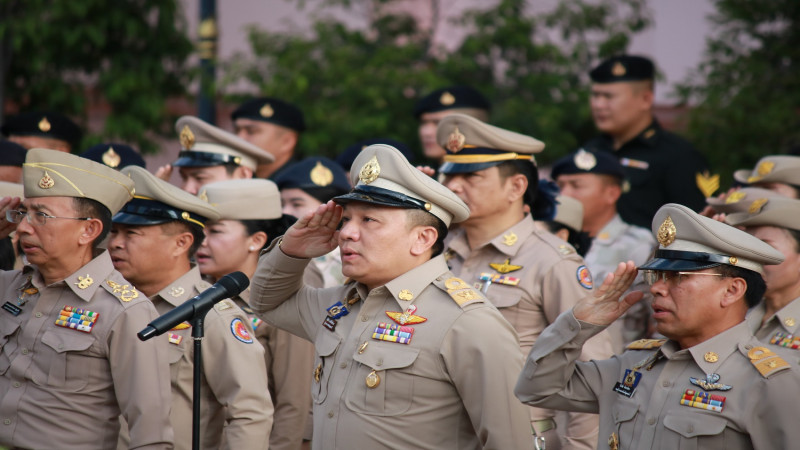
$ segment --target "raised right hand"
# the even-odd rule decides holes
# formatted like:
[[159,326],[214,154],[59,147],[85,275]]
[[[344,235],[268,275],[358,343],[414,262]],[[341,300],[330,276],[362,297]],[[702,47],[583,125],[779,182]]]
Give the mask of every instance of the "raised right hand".
[[320,205],[317,209],[301,218],[287,230],[280,245],[280,249],[287,255],[298,258],[313,258],[327,254],[338,246],[338,226],[342,218],[342,207],[330,201],[325,204]]
[[620,297],[631,287],[638,272],[632,260],[625,263],[620,263],[614,273],[608,274],[599,289],[595,291],[593,295],[585,297],[573,307],[573,313],[576,319],[597,325],[609,325],[622,315],[634,304],[643,298],[643,293],[639,291],[631,292],[620,301]]

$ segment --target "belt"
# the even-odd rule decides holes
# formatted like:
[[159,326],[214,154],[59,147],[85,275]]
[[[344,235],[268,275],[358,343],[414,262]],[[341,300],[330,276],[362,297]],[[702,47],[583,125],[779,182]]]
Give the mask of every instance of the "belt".
[[548,431],[556,429],[556,422],[552,419],[543,419],[539,420],[535,420],[531,422],[531,425],[534,435],[540,435]]

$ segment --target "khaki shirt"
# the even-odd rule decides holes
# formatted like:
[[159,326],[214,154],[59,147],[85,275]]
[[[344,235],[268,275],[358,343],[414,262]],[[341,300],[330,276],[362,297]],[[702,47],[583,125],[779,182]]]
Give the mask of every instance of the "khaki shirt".
[[[115,271],[108,253],[104,251],[79,270],[62,281],[46,286],[36,266],[28,266],[21,271],[0,272],[0,291],[6,304],[0,316],[0,444],[19,448],[112,449],[118,440],[120,413],[131,425],[131,448],[172,449],[173,434],[169,419],[170,393],[168,382],[167,339],[161,336],[142,343],[135,335],[158,315],[152,304]],[[65,307],[79,308],[96,314],[97,319],[88,332],[56,325]],[[19,316],[9,312],[19,307]]]
[[[619,441],[618,449],[782,449],[795,448],[800,439],[800,428],[796,425],[800,409],[795,393],[800,392],[800,378],[796,369],[776,356],[761,361],[764,376],[748,355],[756,355],[764,345],[753,336],[745,321],[696,346],[682,350],[671,340],[660,347],[647,350],[631,350],[607,360],[575,363],[580,348],[588,338],[599,331],[601,327],[576,320],[572,312],[567,312],[545,331],[529,355],[515,391],[523,402],[560,409],[600,412],[600,436],[597,449],[610,449],[609,438],[614,434]],[[705,393],[703,388],[690,382],[690,378],[705,380],[707,374],[719,374],[718,383],[731,386],[730,390],[708,390],[708,394],[726,397],[721,412],[682,405],[681,400],[688,389]],[[624,381],[628,368],[641,374],[631,397],[615,392],[615,385]]]
[[[526,410],[511,394],[515,376],[522,365],[515,333],[499,313],[476,292],[471,290],[475,299],[458,304],[447,292],[446,281],[452,286],[456,284],[442,257],[436,257],[386,284],[368,292],[365,286],[355,283],[336,288],[316,289],[303,286],[302,275],[309,260],[290,258],[275,246],[262,257],[252,283],[252,307],[263,319],[314,342],[316,351],[315,380],[312,387],[314,428],[313,444],[316,449],[389,449],[404,448],[427,449],[516,449],[533,448]],[[386,313],[404,311],[412,305],[417,307],[415,314],[428,320],[411,326],[414,331],[409,345],[373,339],[373,333],[379,323],[393,323]],[[323,326],[329,308],[341,300],[350,311],[337,319],[332,331]]]
[[255,331],[255,338],[264,348],[264,359],[268,377],[269,394],[274,407],[274,418],[269,443],[269,450],[278,450],[299,449],[304,437],[311,407],[311,386],[314,358],[314,348],[311,343],[288,332],[271,325],[257,317],[249,306],[250,292],[249,289],[233,299],[247,314]]
[[[631,260],[639,267],[649,260],[657,244],[650,230],[625,223],[618,214],[604,226],[593,240],[590,248],[584,259],[594,278],[599,283],[604,280],[606,275],[615,271],[619,263]],[[645,293],[645,298],[632,307],[608,329],[612,339],[614,353],[622,353],[629,342],[648,337],[651,313],[650,302],[652,298],[648,287],[639,274],[631,290],[637,290]]]
[[[455,230],[446,241],[447,262],[453,272],[468,283],[480,288],[517,332],[520,339],[520,353],[525,356],[544,329],[563,312],[571,309],[577,301],[592,291],[592,284],[580,279],[581,270],[586,271],[582,259],[571,246],[550,233],[537,229],[529,214],[521,221],[496,237],[482,247],[470,250],[465,233],[460,229]],[[583,441],[585,447],[592,447],[596,438],[597,418],[586,416],[570,417],[568,428],[564,433],[566,439]],[[609,358],[613,353],[609,334],[604,332],[591,340],[583,349],[581,360]],[[480,281],[481,274],[504,275],[489,264],[502,263],[506,260],[518,269],[510,271],[505,275],[519,279],[517,286],[498,283],[488,284]],[[555,411],[536,408],[530,408],[531,421],[554,418]]]
[[[204,324],[205,336],[202,343],[202,358],[204,366],[201,393],[201,446],[205,449],[227,448],[234,449],[266,449],[272,424],[273,407],[268,394],[266,368],[253,362],[263,360],[263,347],[254,339],[250,320],[243,311],[229,300],[223,300],[208,312]],[[166,332],[170,339],[169,358],[173,400],[171,417],[175,431],[176,449],[191,449],[193,369],[194,353],[191,326]],[[195,267],[151,298],[160,315],[166,313],[211,286],[201,279],[199,268]]]
[[800,338],[798,338],[798,329],[800,329],[800,298],[794,300],[779,310],[762,325],[762,321],[767,311],[763,301],[749,311],[746,319],[751,330],[758,339],[768,345],[769,348],[793,363],[800,361]]

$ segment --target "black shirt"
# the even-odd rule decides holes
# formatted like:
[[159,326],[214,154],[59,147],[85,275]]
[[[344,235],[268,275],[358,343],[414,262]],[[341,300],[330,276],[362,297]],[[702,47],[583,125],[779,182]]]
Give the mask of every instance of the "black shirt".
[[617,205],[618,211],[625,222],[650,229],[654,214],[665,203],[676,203],[684,205],[698,212],[705,206],[705,197],[698,187],[697,175],[708,175],[708,165],[705,159],[689,142],[675,134],[661,128],[656,119],[641,133],[615,151],[612,138],[607,135],[602,135],[587,142],[584,146],[585,150],[606,151],[616,154],[624,167],[626,178],[630,185],[630,190],[622,194]]

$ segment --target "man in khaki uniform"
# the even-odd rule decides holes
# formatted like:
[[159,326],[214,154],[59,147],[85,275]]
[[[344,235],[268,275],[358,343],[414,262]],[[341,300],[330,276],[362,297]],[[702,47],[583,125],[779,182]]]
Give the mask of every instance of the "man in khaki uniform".
[[754,337],[745,320],[748,305],[755,305],[764,293],[763,265],[778,264],[784,259],[780,252],[747,233],[695,213],[683,205],[667,204],[655,214],[652,230],[660,245],[653,259],[642,267],[654,298],[653,305],[657,331],[669,339],[633,342],[626,353],[603,361],[575,362],[580,348],[587,339],[611,323],[642,296],[637,291],[619,300],[638,272],[631,261],[620,266],[593,295],[585,298],[546,329],[531,351],[515,391],[523,402],[562,409],[600,412],[600,437],[597,449],[773,449],[794,448],[800,439],[796,418],[800,410],[794,393],[800,392],[800,378],[796,368]]
[[[121,171],[136,183],[136,196],[113,217],[113,227],[108,247],[115,267],[129,279],[153,303],[160,314],[166,313],[210,287],[202,279],[198,268],[189,261],[202,241],[204,222],[219,218],[219,213],[209,204],[159,179],[141,167],[129,166]],[[247,315],[229,300],[222,300],[209,311],[205,319],[205,336],[202,347],[204,364],[201,391],[201,447],[207,449],[227,448],[266,449],[274,411],[267,392],[266,368],[252,362],[263,359],[263,347],[251,337],[253,332]],[[169,343],[169,359],[172,389],[172,410],[170,415],[175,432],[175,444],[178,449],[191,449],[192,411],[193,343],[190,324],[182,323],[166,333]]]
[[182,182],[180,188],[192,194],[197,194],[203,185],[217,181],[232,179],[252,178],[258,164],[268,164],[274,161],[274,156],[266,151],[232,134],[193,116],[183,116],[176,121],[175,128],[178,134],[181,148],[176,161],[157,170],[156,177],[169,182],[174,167],[178,167]]
[[[313,388],[314,448],[513,449],[532,448],[526,409],[511,396],[513,380],[522,360],[514,330],[479,292],[449,272],[441,252],[447,225],[467,219],[470,210],[453,193],[415,169],[395,148],[380,144],[367,147],[354,162],[350,177],[356,187],[348,194],[337,198],[296,222],[277,245],[273,244],[261,258],[252,286],[251,306],[264,319],[314,342],[316,353]],[[344,274],[354,280],[342,287],[317,289],[302,284],[303,270],[312,258],[329,252],[338,244],[342,253]]]
[[791,198],[800,198],[800,157],[788,155],[770,155],[760,159],[753,170],[745,169],[737,170],[734,174],[734,179],[743,185],[762,188],[774,191],[784,196]]
[[[300,448],[307,429],[310,429],[311,393],[311,376],[314,359],[314,346],[306,340],[271,325],[257,317],[250,307],[250,288],[231,299],[248,315],[255,333],[255,338],[264,348],[264,360],[269,382],[269,394],[274,407],[273,421],[269,444],[270,450],[287,450]],[[224,180],[204,187],[208,200],[220,213],[220,221],[263,222],[278,220],[282,217],[281,201],[277,186],[271,181],[262,179]],[[205,273],[201,258],[209,244],[210,236],[197,253],[201,271]],[[268,233],[264,240],[265,244],[282,235],[283,230],[272,235]],[[255,269],[255,261],[249,269],[240,269],[251,278]],[[320,282],[306,270],[304,281],[309,286],[309,278]],[[207,232],[213,237],[216,224],[210,222]],[[253,252],[261,251],[259,244],[247,249]]]
[[170,400],[166,338],[141,343],[134,335],[158,315],[153,305],[114,269],[108,252],[95,250],[110,228],[111,215],[133,196],[134,186],[130,179],[109,168],[83,158],[54,150],[30,149],[23,170],[25,199],[19,209],[5,211],[6,220],[17,224],[17,236],[30,264],[25,269],[0,273],[0,290],[5,298],[0,320],[0,444],[16,448],[112,449],[118,440],[120,414],[130,425],[130,449],[172,449],[173,434],[169,419]]
[[[439,170],[444,176],[444,184],[470,207],[470,215],[446,240],[446,260],[452,271],[484,294],[499,310],[520,335],[520,355],[526,355],[543,329],[593,288],[592,278],[582,259],[570,245],[548,232],[538,230],[531,215],[525,212],[525,205],[532,206],[535,199],[538,177],[533,155],[542,151],[545,145],[536,139],[492,126],[466,115],[454,114],[441,120],[438,130],[438,141],[448,152]],[[563,434],[568,448],[592,448],[596,439],[598,417],[589,415],[572,415]],[[547,449],[558,450],[561,445],[554,418],[555,411],[530,408],[531,426],[535,435],[545,438]],[[582,355],[582,359],[607,358],[613,354],[608,334],[604,333],[589,344]]]

